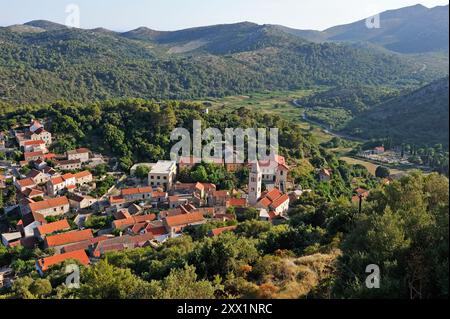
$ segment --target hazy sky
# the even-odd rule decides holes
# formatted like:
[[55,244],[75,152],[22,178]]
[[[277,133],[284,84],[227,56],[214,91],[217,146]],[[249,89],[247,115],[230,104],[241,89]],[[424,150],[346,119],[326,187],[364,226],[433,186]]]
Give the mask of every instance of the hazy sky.
[[65,9],[68,4],[77,4],[80,9],[80,27],[85,28],[104,27],[109,29],[121,31],[133,29],[140,26],[145,26],[159,30],[172,30],[197,26],[248,21],[264,24],[278,24],[301,29],[323,29],[333,26],[352,22],[389,9],[393,9],[420,3],[428,7],[448,4],[448,0],[298,0],[0,0],[0,25],[5,26],[37,19],[43,19],[64,23],[67,16]]

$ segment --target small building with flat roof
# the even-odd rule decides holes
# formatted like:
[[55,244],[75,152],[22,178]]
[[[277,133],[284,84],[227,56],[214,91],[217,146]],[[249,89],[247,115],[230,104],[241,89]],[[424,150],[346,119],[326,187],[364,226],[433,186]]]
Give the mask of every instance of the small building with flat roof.
[[176,178],[177,166],[175,161],[158,161],[151,169],[148,176],[148,182],[149,186],[154,187],[162,187],[166,190],[172,189],[174,183]]

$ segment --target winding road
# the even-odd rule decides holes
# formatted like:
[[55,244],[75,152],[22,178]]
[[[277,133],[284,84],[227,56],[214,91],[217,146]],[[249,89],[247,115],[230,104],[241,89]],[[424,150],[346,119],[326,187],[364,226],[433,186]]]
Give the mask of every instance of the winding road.
[[[306,112],[303,112],[302,117],[303,120],[307,122],[315,125],[320,127],[324,132],[335,137],[343,138],[344,139],[356,141],[361,142],[366,142],[367,140],[353,136],[346,134],[333,131],[326,127],[324,124],[317,121],[311,119],[307,117]],[[292,103],[297,107],[302,107],[298,102],[298,100],[293,100]]]

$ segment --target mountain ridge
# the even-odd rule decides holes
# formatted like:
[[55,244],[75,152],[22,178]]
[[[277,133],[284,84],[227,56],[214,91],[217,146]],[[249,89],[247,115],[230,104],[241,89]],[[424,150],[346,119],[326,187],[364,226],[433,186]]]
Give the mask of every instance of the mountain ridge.
[[[172,31],[164,31],[151,29],[143,26],[126,32],[118,32],[102,28],[91,29],[100,32],[105,32],[130,39],[152,42],[158,44],[168,44],[178,42],[200,41],[204,42],[217,41],[221,33],[225,34],[220,41],[228,41],[233,39],[230,33],[237,34],[259,29],[270,29],[308,41],[317,43],[330,42],[369,42],[394,52],[405,53],[419,53],[448,51],[448,25],[448,5],[428,8],[420,4],[389,10],[380,13],[381,28],[368,29],[365,24],[366,19],[359,20],[351,23],[335,26],[322,31],[314,30],[304,30],[292,28],[281,25],[261,24],[245,21],[243,22],[196,27]],[[34,20],[24,24],[24,26],[34,27],[50,31],[68,29],[64,25],[44,20]]]

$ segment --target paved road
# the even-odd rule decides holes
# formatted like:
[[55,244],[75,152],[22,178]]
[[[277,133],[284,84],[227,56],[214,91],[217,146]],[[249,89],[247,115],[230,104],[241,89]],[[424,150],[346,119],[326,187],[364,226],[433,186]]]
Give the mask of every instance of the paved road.
[[[315,125],[318,126],[323,129],[324,132],[333,136],[345,139],[350,140],[361,142],[366,142],[367,140],[353,136],[346,134],[333,131],[328,128],[324,124],[317,121],[311,119],[307,117],[306,112],[303,112],[302,117],[303,120],[310,123]],[[301,107],[300,103],[299,105],[296,99],[291,102],[296,106]]]

